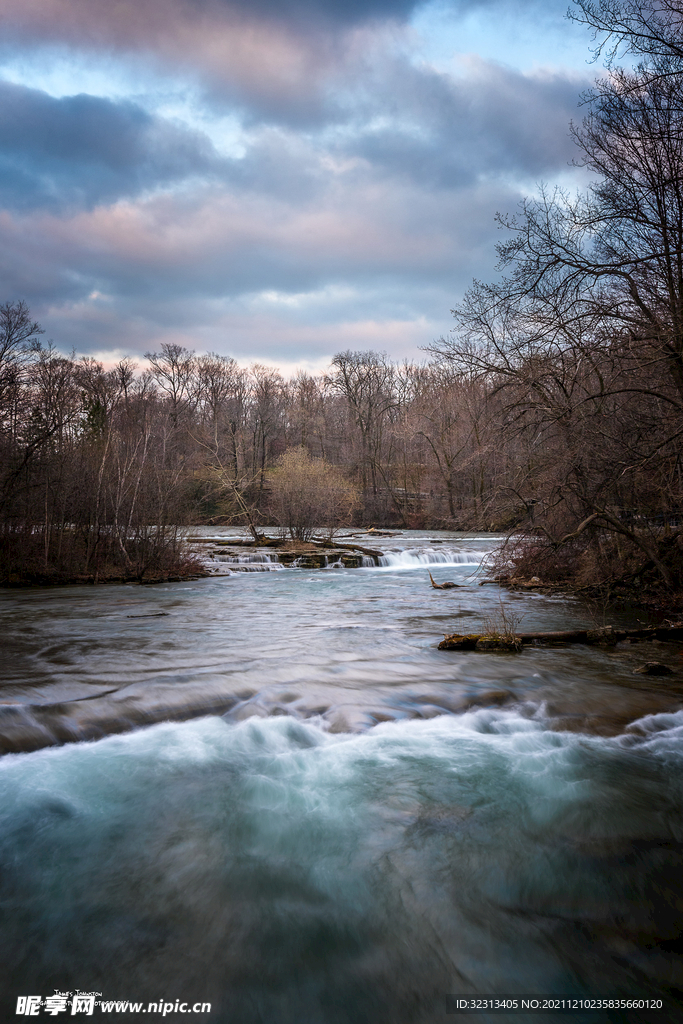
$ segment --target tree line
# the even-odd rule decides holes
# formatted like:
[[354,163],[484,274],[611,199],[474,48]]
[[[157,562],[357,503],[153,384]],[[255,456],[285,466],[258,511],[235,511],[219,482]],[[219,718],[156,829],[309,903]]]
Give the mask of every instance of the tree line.
[[514,522],[522,507],[506,485],[514,476],[518,453],[500,444],[503,405],[486,386],[438,357],[426,363],[397,363],[375,352],[344,352],[335,356],[326,374],[301,373],[286,381],[274,368],[256,364],[246,370],[229,356],[197,354],[170,343],[149,354],[143,369],[127,358],[109,370],[92,358],[70,358],[41,343],[41,330],[22,301],[0,306],[0,494],[3,576],[137,576],[172,571],[181,557],[180,528],[188,524],[242,524],[257,534],[265,525],[287,528],[300,521],[296,537],[310,536],[310,525],[333,529],[343,523],[450,528],[501,528]]

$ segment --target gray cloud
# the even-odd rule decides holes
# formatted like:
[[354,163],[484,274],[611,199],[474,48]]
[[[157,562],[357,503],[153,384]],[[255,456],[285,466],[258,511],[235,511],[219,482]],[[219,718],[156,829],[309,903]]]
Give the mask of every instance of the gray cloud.
[[[221,0],[221,6],[234,11],[240,11],[249,16],[255,16],[278,20],[282,18],[302,18],[309,22],[323,20],[346,24],[361,23],[371,19],[384,19],[389,18],[404,19],[425,0],[287,0],[286,5],[280,0]],[[215,6],[212,0],[201,0],[198,6],[206,8]]]
[[[333,285],[355,292],[345,305],[361,310],[363,292],[372,292],[375,308],[382,309],[381,290],[394,295],[398,282],[407,295],[436,287],[449,309],[448,290],[492,262],[495,211],[515,204],[514,178],[564,170],[571,151],[567,136],[567,116],[572,113],[579,84],[560,76],[526,76],[479,61],[468,76],[455,79],[393,60],[367,72],[363,82],[352,69],[357,92],[347,101],[346,124],[308,135],[266,126],[252,132],[243,159],[219,160],[204,138],[154,118],[138,106],[79,96],[58,101],[31,90],[7,87],[4,95],[13,102],[13,117],[0,118],[0,138],[11,167],[25,170],[27,181],[0,182],[20,196],[15,215],[6,219],[5,237],[14,236],[2,274],[11,295],[23,295],[44,309],[59,300],[76,304],[98,291],[119,311],[144,303],[156,311],[177,309],[267,292],[312,293]],[[190,189],[154,195],[155,188],[188,175],[195,179]],[[129,200],[108,209],[106,196]],[[73,196],[91,199],[78,205]]]
[[205,136],[153,116],[133,102],[115,102],[86,94],[57,99],[39,91],[0,81],[0,203],[10,208],[48,207],[54,209],[111,201],[192,176],[214,173],[218,165],[217,156]]
[[[139,104],[81,95],[56,99],[40,91],[0,81],[0,204],[10,209],[73,209],[127,198],[194,178],[221,182],[231,190],[270,197],[290,206],[317,202],[335,187],[363,187],[371,180],[411,179],[418,188],[455,189],[490,175],[543,175],[565,165],[573,152],[566,123],[575,111],[579,82],[559,75],[526,76],[482,61],[471,67],[469,76],[457,79],[396,59],[379,68],[354,67],[354,92],[339,109],[335,127],[304,135],[289,129],[252,125],[244,158],[220,158],[205,135],[146,112]],[[342,174],[335,173],[334,162],[348,165]]]
[[[122,332],[133,308],[143,306],[164,330],[179,321],[178,306],[196,309],[197,304],[242,300],[249,296],[266,308],[288,314],[313,308],[319,320],[330,302],[319,294],[329,290],[347,296],[334,302],[350,316],[354,308],[368,307],[367,293],[373,295],[370,305],[383,314],[381,294],[402,291],[403,301],[416,306],[407,296],[427,290],[447,292],[484,268],[495,233],[494,209],[514,203],[516,194],[505,188],[474,188],[439,196],[410,186],[387,188],[368,181],[364,188],[340,188],[310,207],[289,206],[263,197],[239,198],[217,189],[189,199],[167,194],[146,202],[84,212],[67,219],[44,213],[5,218],[4,233],[11,254],[0,271],[12,294],[25,296],[42,316],[56,305],[90,303],[120,312]],[[444,316],[453,301],[444,297]]]
[[[138,52],[141,67],[154,69],[203,89],[204,117],[238,115],[244,124],[244,157],[220,157],[204,134],[150,113],[142,103],[82,95],[57,99],[35,90],[0,82],[0,226],[5,244],[0,249],[0,299],[25,297],[61,347],[95,352],[115,348],[141,352],[167,340],[254,357],[283,358],[298,342],[316,356],[345,347],[397,348],[428,342],[449,327],[449,310],[473,275],[490,276],[494,261],[495,211],[514,208],[522,181],[563,173],[573,153],[566,126],[583,83],[559,73],[526,75],[474,58],[452,76],[402,58],[410,35],[378,24],[384,19],[404,20],[416,6],[408,0],[299,2],[201,0],[121,0],[117,4],[80,0],[4,0],[3,15],[26,40],[60,42],[113,56]],[[501,6],[505,0],[473,0],[460,7]]]
[[62,45],[92,53],[141,55],[154,66],[188,72],[235,99],[251,95],[282,103],[289,95],[303,100],[302,91],[307,81],[309,90],[316,72],[327,69],[344,54],[349,31],[372,22],[404,21],[418,4],[413,0],[292,0],[284,4],[278,0],[153,0],[119,0],[115,3],[93,0],[4,0],[0,15],[5,52],[16,52],[16,46]]
[[[294,0],[283,4],[280,0],[117,0],[116,4],[92,0],[4,0],[0,14],[3,52],[14,55],[17,47],[55,47],[95,55],[102,53],[132,61],[140,69],[188,76],[199,82],[217,103],[238,106],[243,116],[301,127],[318,125],[337,115],[337,101],[328,85],[335,73],[342,74],[365,37],[383,33],[387,24],[404,28],[412,12],[427,5],[417,0]],[[468,0],[437,0],[436,6],[462,13],[477,9],[528,12],[533,8],[546,15],[549,10],[563,9],[565,0]]]
[[[588,84],[560,74],[523,75],[510,69],[481,61],[471,61],[468,75],[457,78],[400,62],[393,64],[381,87],[374,74],[365,85],[365,97],[356,105],[367,113],[355,137],[346,147],[392,176],[409,177],[426,187],[451,188],[465,185],[487,175],[543,175],[564,168],[575,152],[568,130],[569,120],[576,116],[580,89]],[[381,118],[376,96],[388,97],[397,115]],[[377,117],[370,116],[374,105]]]

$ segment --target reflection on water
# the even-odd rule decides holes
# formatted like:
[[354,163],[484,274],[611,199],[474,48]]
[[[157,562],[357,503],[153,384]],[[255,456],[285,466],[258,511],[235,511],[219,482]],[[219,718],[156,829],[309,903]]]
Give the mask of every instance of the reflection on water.
[[[479,586],[468,561],[428,561],[437,583],[450,578],[463,589],[434,591],[425,567],[430,535],[390,539],[398,563],[374,569],[285,570],[153,587],[66,588],[4,593],[0,610],[6,653],[0,722],[6,748],[43,745],[209,710],[212,716],[0,759],[0,891],[4,913],[0,942],[8,1020],[17,994],[79,988],[102,991],[105,999],[212,1001],[215,1022],[288,1024],[426,1024],[444,1019],[444,993],[547,992],[661,996],[671,1008],[656,1020],[680,1020],[683,913],[683,717],[680,678],[635,676],[634,667],[654,658],[677,667],[677,647],[524,649],[520,654],[439,652],[435,647],[444,632],[471,630],[502,601],[529,631],[591,624],[578,602]],[[437,536],[457,555],[490,549],[494,539]],[[589,1020],[649,1020],[642,1013],[585,1018]]]

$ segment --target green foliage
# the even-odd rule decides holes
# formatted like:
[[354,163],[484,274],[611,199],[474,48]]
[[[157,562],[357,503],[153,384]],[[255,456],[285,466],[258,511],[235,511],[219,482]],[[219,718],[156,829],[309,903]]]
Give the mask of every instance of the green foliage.
[[82,424],[82,432],[84,437],[91,440],[98,441],[102,439],[106,433],[107,423],[107,412],[106,408],[99,398],[94,398],[90,399],[84,395],[84,416]]

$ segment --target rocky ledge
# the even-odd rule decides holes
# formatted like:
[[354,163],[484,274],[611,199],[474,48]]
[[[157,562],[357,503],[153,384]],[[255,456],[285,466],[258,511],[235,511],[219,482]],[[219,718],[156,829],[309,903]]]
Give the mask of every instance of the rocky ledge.
[[234,539],[218,539],[190,537],[189,541],[193,548],[213,563],[216,571],[221,569],[214,563],[222,563],[230,571],[265,571],[278,565],[308,569],[343,568],[359,568],[377,565],[382,552],[357,545],[321,541],[309,542],[290,542],[264,536],[259,541]]

